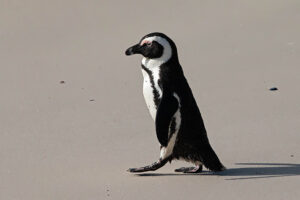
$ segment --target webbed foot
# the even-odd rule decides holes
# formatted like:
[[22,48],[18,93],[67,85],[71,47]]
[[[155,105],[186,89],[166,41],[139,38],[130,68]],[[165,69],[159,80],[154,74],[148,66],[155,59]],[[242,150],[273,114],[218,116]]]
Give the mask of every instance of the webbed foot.
[[200,166],[190,167],[182,167],[174,170],[175,172],[190,173],[201,173],[202,171],[202,167],[203,169],[202,165],[198,165]]
[[149,171],[154,171],[162,167],[168,162],[169,158],[167,158],[163,160],[160,159],[159,161],[153,163],[153,164],[142,167],[136,168],[130,168],[126,171],[133,173],[137,173]]

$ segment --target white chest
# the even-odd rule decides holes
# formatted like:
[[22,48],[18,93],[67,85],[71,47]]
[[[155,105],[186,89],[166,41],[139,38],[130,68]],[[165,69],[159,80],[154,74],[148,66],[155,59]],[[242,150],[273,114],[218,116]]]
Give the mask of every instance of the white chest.
[[147,107],[153,119],[154,120],[155,120],[157,109],[155,102],[156,98],[160,99],[162,95],[162,91],[158,84],[159,78],[159,68],[148,69],[147,67],[147,71],[144,69],[142,69],[143,76],[144,78],[143,89],[143,93]]

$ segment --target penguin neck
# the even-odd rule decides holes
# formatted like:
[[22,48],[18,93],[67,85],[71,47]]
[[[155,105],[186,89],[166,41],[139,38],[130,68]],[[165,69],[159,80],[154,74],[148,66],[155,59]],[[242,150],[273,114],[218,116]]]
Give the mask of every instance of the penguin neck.
[[158,69],[161,65],[165,63],[164,61],[157,59],[152,59],[145,57],[142,60],[142,65],[143,65],[150,70],[154,69]]
[[178,79],[182,77],[184,77],[183,71],[177,57],[173,57],[170,59],[166,61],[157,60],[155,59],[151,59],[144,57],[142,60],[142,67],[145,68],[153,73],[155,73],[159,75],[160,76],[162,70],[164,75],[170,78],[173,77],[174,79]]
[[142,65],[143,65],[149,69],[152,70],[150,69],[160,68],[161,65],[171,63],[174,65],[174,64],[179,65],[179,63],[178,59],[171,57],[173,58],[168,57],[170,58],[166,59],[162,57],[153,59],[145,57],[143,57],[142,61]]

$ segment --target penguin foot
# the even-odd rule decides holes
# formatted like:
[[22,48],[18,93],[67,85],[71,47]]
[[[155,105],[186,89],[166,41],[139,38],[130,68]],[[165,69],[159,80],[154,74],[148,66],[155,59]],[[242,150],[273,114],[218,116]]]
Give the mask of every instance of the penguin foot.
[[153,164],[145,166],[146,167],[134,168],[130,168],[126,171],[133,173],[137,173],[149,171],[154,171],[162,167],[168,162],[169,158],[162,160],[161,159],[158,161],[153,163]]
[[198,165],[200,166],[192,167],[183,167],[173,170],[176,172],[191,173],[198,173],[202,172],[202,167],[203,169],[202,165]]
[[126,171],[133,173],[136,173],[149,171],[153,171],[159,168],[156,167],[159,165],[159,162],[154,162],[153,164],[142,167],[136,168],[130,168]]

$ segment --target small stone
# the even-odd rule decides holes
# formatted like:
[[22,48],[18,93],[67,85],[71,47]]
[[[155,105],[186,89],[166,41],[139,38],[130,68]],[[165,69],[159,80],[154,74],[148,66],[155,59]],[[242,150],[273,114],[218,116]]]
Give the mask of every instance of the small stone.
[[289,155],[292,157],[294,157],[294,155]]
[[66,82],[64,81],[60,81],[60,84],[64,84]]
[[89,101],[96,101],[94,99],[90,99]]
[[273,87],[268,90],[273,91],[277,91],[279,89],[275,87]]

